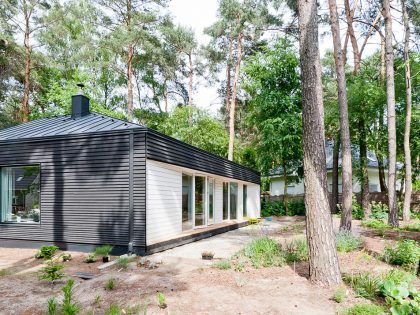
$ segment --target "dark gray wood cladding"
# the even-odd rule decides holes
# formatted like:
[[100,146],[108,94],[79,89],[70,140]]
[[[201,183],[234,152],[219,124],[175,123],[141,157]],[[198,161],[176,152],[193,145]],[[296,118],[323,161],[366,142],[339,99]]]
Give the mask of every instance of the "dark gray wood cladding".
[[[2,241],[11,240],[32,241],[58,244],[62,247],[77,245],[87,245],[110,244],[126,250],[130,241],[137,253],[145,253],[146,249],[146,159],[150,159],[227,177],[260,184],[260,175],[254,171],[139,125],[120,123],[111,119],[111,123],[116,125],[116,129],[75,134],[55,132],[60,128],[49,125],[49,136],[35,137],[40,132],[39,123],[30,122],[12,130],[0,130],[0,167],[39,164],[41,171],[41,218],[39,224],[17,223],[0,223],[0,247]],[[68,132],[73,131],[78,120],[67,122]],[[37,126],[36,133],[30,131],[32,125]],[[91,119],[106,119],[101,116],[92,116]],[[60,119],[44,121],[60,123]],[[30,137],[24,137],[25,132],[29,132]],[[81,122],[86,123],[87,119],[83,118]]]

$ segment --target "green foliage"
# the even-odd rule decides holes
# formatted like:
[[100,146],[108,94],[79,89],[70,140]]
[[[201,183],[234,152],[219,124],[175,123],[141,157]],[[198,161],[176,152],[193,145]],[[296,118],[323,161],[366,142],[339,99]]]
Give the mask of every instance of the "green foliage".
[[62,258],[63,262],[69,261],[73,259],[72,258],[71,254],[67,253],[63,253],[59,256]]
[[376,275],[368,273],[360,273],[362,274],[349,275],[345,275],[344,279],[353,289],[358,296],[373,300],[377,297],[380,291],[381,279]]
[[340,231],[336,236],[336,242],[337,250],[340,252],[348,252],[353,251],[359,249],[363,242],[361,238],[352,234],[350,231]]
[[386,247],[384,253],[384,259],[389,263],[395,265],[399,265],[410,270],[417,270],[419,262],[420,256],[420,248],[418,244],[415,240],[404,239],[399,241],[396,245]]
[[309,259],[309,254],[308,249],[307,242],[305,238],[299,238],[286,242],[284,249],[282,246],[282,251],[284,252],[284,256],[287,263],[306,261]]
[[333,300],[338,303],[342,303],[344,300],[346,296],[346,288],[342,286],[338,286],[335,291],[333,296]]
[[274,240],[268,237],[261,237],[251,241],[243,250],[243,255],[251,260],[252,265],[256,268],[265,267],[281,266],[285,263],[285,259],[281,250],[281,246]]
[[357,201],[355,194],[353,194],[352,197],[352,215],[353,219],[360,220],[362,220],[364,217],[364,210],[363,208]]
[[360,304],[356,304],[350,307],[345,309],[338,312],[339,315],[384,315],[385,313],[385,309],[381,306],[373,304],[370,304],[362,303]]
[[166,308],[167,304],[166,306],[166,296],[161,292],[157,292],[157,296],[158,306],[161,308]]
[[371,204],[371,213],[369,217],[373,219],[386,220],[388,219],[388,207],[386,204],[379,202],[372,201]]
[[53,283],[55,281],[60,279],[64,277],[64,273],[60,272],[64,267],[64,265],[59,264],[53,260],[52,259],[47,261],[46,262],[46,266],[40,269],[39,278],[41,280],[45,280],[49,281]]
[[408,224],[402,227],[401,229],[407,231],[420,232],[420,222],[416,222],[414,223]]
[[109,245],[104,245],[102,246],[96,247],[95,251],[95,255],[97,256],[101,256],[105,257],[109,255],[113,248],[113,246]]
[[391,227],[382,220],[376,219],[369,219],[371,220],[366,220],[362,221],[362,225],[370,228],[382,230],[391,229]]
[[212,267],[223,270],[227,270],[231,268],[231,264],[229,260],[220,260],[222,261],[217,261],[212,264]]
[[[277,201],[271,201],[267,199],[261,199],[261,217],[276,216],[281,216],[285,215],[285,206],[283,202]],[[297,215],[301,216],[305,215],[305,205],[303,201],[294,201],[292,202],[288,202],[288,215],[293,216]]]
[[391,281],[397,285],[399,285],[405,283],[410,284],[414,281],[416,277],[413,274],[400,269],[393,269],[388,272],[382,276],[382,282]]
[[62,306],[62,313],[65,315],[74,315],[80,312],[80,306],[76,303],[73,300],[73,291],[74,281],[73,279],[69,279],[66,284],[62,289],[64,296]]
[[108,279],[105,285],[105,290],[111,291],[114,290],[116,283],[115,279],[113,278],[109,278],[111,279]]
[[127,269],[128,265],[130,261],[129,257],[119,257],[115,263],[115,266],[120,269]]
[[390,309],[392,315],[403,315],[418,314],[420,313],[420,309],[419,305],[420,301],[420,294],[415,287],[410,285],[406,283],[401,283],[398,285],[390,280],[388,280],[383,283],[382,292],[385,297],[386,302]]
[[101,308],[101,297],[99,294],[95,296],[95,304],[97,308]]
[[122,310],[119,306],[118,304],[111,304],[107,310],[106,310],[104,314],[107,315],[121,315],[123,314]]
[[53,298],[51,298],[47,300],[47,314],[50,315],[56,315],[57,313],[57,304],[55,299]]
[[97,261],[97,257],[96,257],[95,253],[89,253],[84,260],[84,262],[89,263],[93,263]]
[[58,247],[53,245],[52,246],[48,246],[44,245],[46,246],[41,246],[37,253],[36,252],[35,258],[40,259],[45,259],[47,260],[52,258],[57,250],[59,249]]

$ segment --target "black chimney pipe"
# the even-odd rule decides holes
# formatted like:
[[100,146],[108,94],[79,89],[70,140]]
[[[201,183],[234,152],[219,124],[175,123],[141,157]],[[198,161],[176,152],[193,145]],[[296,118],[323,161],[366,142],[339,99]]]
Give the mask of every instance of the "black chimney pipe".
[[[79,118],[90,114],[89,102],[89,98],[83,95],[82,90],[81,90],[78,95],[73,95],[72,98],[72,115],[71,115],[73,119]],[[81,89],[83,88],[83,84],[78,84],[78,85]]]

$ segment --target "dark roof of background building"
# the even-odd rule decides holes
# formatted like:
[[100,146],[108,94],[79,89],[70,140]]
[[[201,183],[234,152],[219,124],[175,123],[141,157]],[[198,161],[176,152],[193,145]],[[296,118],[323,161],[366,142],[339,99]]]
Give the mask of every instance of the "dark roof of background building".
[[0,141],[34,138],[79,134],[106,131],[132,129],[135,128],[143,128],[144,126],[109,117],[98,113],[91,113],[82,117],[74,118],[70,115],[39,119],[15,126],[0,130]]

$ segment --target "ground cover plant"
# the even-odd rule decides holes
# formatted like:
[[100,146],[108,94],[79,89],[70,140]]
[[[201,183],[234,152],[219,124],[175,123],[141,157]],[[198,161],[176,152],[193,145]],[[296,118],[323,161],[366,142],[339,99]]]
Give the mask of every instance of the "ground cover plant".
[[346,296],[346,288],[342,286],[339,286],[335,291],[333,296],[333,300],[338,303],[342,303],[344,300]]
[[283,245],[281,249],[285,257],[286,262],[288,263],[306,261],[309,259],[309,255],[308,250],[306,239],[302,237],[303,238],[298,238],[290,240],[292,241],[287,241],[284,246]]
[[403,239],[396,244],[392,246],[387,246],[384,251],[384,260],[389,263],[394,265],[398,265],[409,270],[416,271],[418,267],[419,263],[420,255],[420,248],[418,244],[415,240]]
[[229,260],[221,260],[216,262],[215,262],[211,265],[215,268],[223,270],[227,270],[231,268],[231,264]]
[[254,268],[258,268],[265,267],[282,266],[285,262],[285,258],[281,250],[281,246],[274,240],[268,237],[261,237],[253,240],[243,249],[242,253],[245,257],[249,258]]
[[362,303],[360,304],[356,304],[347,308],[344,309],[338,312],[338,315],[381,315],[385,314],[385,308],[382,306],[377,305],[373,304]]
[[[282,216],[286,215],[285,203],[281,201],[272,201],[263,199],[261,203],[261,217],[276,216]],[[301,201],[294,201],[288,202],[288,216],[301,216],[305,215],[305,206],[303,200]]]
[[59,248],[57,246],[51,245],[53,246],[49,246],[43,245],[45,246],[41,246],[37,253],[36,252],[35,258],[40,259],[51,259]]
[[49,259],[51,260],[46,261],[46,265],[42,268],[41,269],[39,273],[39,279],[42,280],[46,280],[51,282],[52,283],[64,277],[64,273],[61,271],[64,267],[64,265],[57,263],[57,261],[53,259]]
[[359,249],[363,243],[363,240],[359,237],[354,235],[349,231],[339,231],[336,236],[336,242],[337,250],[340,252],[350,252]]

